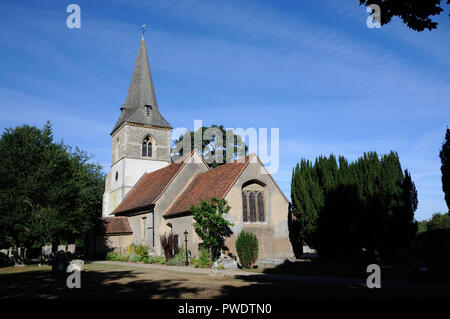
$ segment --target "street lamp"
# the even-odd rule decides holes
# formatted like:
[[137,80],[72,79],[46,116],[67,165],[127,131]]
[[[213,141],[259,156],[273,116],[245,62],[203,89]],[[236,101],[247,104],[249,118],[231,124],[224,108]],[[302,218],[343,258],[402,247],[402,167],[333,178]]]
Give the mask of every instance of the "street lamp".
[[188,238],[187,240],[188,234],[187,230],[186,229],[184,233],[185,239],[185,245],[186,253],[185,251],[186,257],[185,265],[187,266],[189,265],[188,252],[187,244]]

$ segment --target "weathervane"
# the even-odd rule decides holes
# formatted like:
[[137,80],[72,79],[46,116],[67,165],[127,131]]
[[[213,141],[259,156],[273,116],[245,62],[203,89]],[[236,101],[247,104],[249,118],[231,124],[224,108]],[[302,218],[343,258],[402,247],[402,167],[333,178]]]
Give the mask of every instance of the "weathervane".
[[146,24],[144,24],[141,26],[142,36],[143,38],[144,36],[145,31],[146,33]]

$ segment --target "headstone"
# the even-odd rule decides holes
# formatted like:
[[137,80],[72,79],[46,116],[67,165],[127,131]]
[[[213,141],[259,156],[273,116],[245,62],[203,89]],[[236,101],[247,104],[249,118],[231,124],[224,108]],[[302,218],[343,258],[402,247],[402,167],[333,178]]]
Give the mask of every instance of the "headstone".
[[52,253],[52,246],[50,245],[48,246],[43,246],[42,249],[42,255],[47,256],[45,257],[49,257]]
[[18,258],[21,258],[21,249],[22,248],[18,247]]
[[213,267],[210,274],[213,275],[221,275],[220,269],[219,271],[218,269],[218,265],[217,260],[215,263],[214,261]]
[[219,263],[221,266],[222,264],[225,269],[237,269],[238,267],[237,263],[234,259],[230,258],[226,258],[219,262]]
[[66,245],[58,245],[58,249],[56,250],[61,251],[67,252],[66,251]]
[[74,259],[76,260],[72,260],[67,268],[66,272],[72,272],[76,270],[80,271],[84,271],[84,261],[79,259]]
[[9,251],[6,249],[2,249],[1,248],[0,253],[2,253],[7,256]]
[[73,244],[71,244],[67,246],[67,252],[70,252],[71,254],[75,254],[75,245]]
[[9,249],[8,257],[11,258],[13,257],[13,253],[12,248],[11,246]]
[[67,256],[65,252],[61,250],[60,250],[56,253],[55,257],[52,262],[52,271],[59,273],[57,274],[61,274],[65,273],[66,270],[68,265],[69,265],[69,261]]

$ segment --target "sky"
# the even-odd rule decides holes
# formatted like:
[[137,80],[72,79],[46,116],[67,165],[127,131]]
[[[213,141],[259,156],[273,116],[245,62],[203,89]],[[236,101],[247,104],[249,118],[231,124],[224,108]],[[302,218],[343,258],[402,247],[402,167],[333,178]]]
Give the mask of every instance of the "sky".
[[[443,14],[435,18],[439,25],[435,31],[414,32],[396,18],[381,28],[368,28],[366,24],[368,13],[358,0],[279,1],[185,0],[37,1],[0,1],[0,130],[25,124],[42,127],[47,120],[51,120],[56,140],[89,151],[108,173],[111,163],[111,131],[120,114],[120,108],[125,100],[141,37],[140,25],[147,24],[145,36],[160,111],[173,127],[193,128],[195,120],[202,120],[204,125],[221,124],[228,128],[279,128],[280,161],[279,170],[272,176],[289,199],[292,167],[303,158],[313,160],[320,155],[343,155],[352,161],[370,150],[384,155],[391,150],[398,151],[402,167],[410,171],[418,191],[419,206],[415,216],[417,220],[429,219],[434,212],[447,212],[442,190],[439,153],[450,117],[450,32],[449,5]],[[81,7],[81,28],[68,29],[66,8],[73,2]]]

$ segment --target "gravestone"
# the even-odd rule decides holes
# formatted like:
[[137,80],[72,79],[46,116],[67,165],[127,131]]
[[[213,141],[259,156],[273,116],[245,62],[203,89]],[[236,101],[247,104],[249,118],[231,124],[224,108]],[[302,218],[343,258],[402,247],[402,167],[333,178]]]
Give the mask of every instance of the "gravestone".
[[73,244],[71,244],[67,246],[67,252],[70,252],[71,254],[75,254],[75,245]]
[[52,246],[50,245],[48,246],[43,246],[42,249],[42,255],[48,257],[52,254]]
[[72,272],[76,270],[80,271],[84,271],[84,261],[79,259],[74,259],[76,260],[72,260],[67,268],[66,272]]
[[13,257],[13,253],[12,248],[11,246],[9,249],[8,257],[11,258]]
[[62,251],[66,252],[66,245],[58,245],[58,247],[57,251]]
[[52,271],[58,274],[59,275],[61,275],[65,273],[68,265],[69,265],[69,261],[65,251],[60,250],[56,253],[55,257],[52,262]]
[[213,265],[213,267],[210,273],[210,275],[216,275],[214,276],[220,275],[222,274],[220,270],[218,268],[218,264],[216,260]]
[[219,263],[221,266],[222,264],[225,269],[237,269],[238,267],[237,263],[234,259],[230,258],[226,258],[222,260]]

